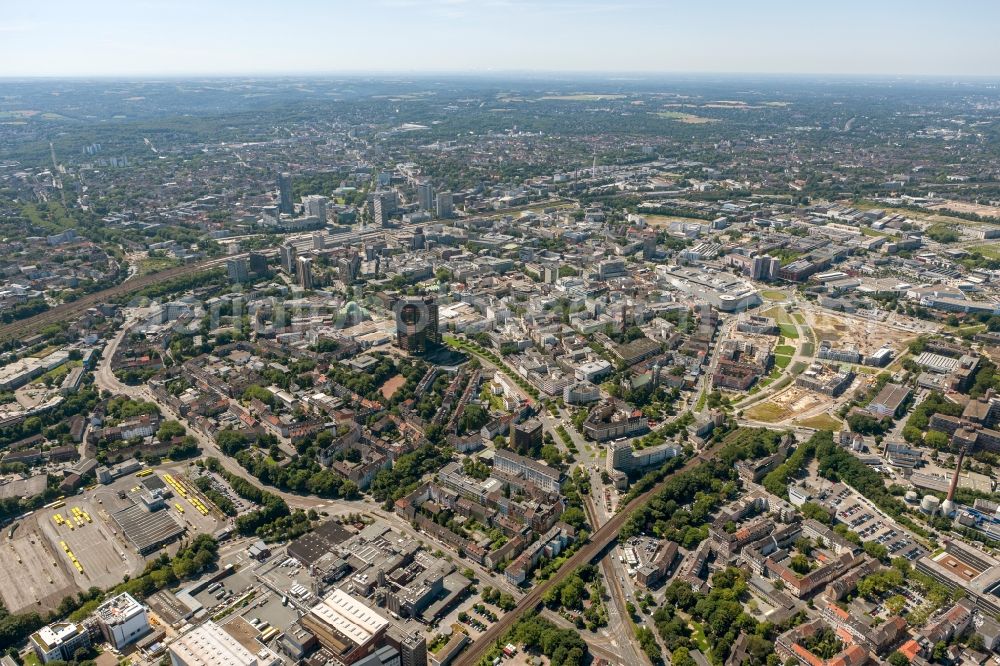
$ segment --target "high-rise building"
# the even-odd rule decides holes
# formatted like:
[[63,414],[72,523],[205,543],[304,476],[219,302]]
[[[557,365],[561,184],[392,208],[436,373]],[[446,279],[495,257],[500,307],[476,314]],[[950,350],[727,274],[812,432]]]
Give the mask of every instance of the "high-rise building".
[[534,450],[541,446],[543,437],[542,423],[539,419],[533,418],[514,425],[511,429],[511,445],[514,450],[520,452],[525,452]]
[[452,216],[453,212],[453,197],[451,192],[442,192],[437,194],[436,199],[436,213],[438,218],[448,218]]
[[279,251],[281,266],[288,275],[294,274],[296,263],[296,250],[293,245],[286,243],[280,247]]
[[313,262],[312,258],[303,256],[297,258],[298,285],[303,289],[309,290],[313,288],[312,262]]
[[418,183],[417,188],[417,200],[420,210],[431,212],[434,208],[434,200],[435,194],[432,186],[429,181]]
[[415,250],[424,249],[425,245],[425,236],[422,227],[418,227],[414,232],[411,242],[411,249]]
[[355,253],[348,257],[343,257],[338,260],[338,270],[341,281],[349,284],[355,280],[360,272],[361,258],[359,254]]
[[417,354],[422,354],[440,345],[441,337],[438,327],[438,305],[433,297],[417,298],[399,300],[395,307],[397,326],[397,346],[410,353]]
[[228,277],[232,283],[243,283],[249,281],[249,273],[247,259],[244,257],[234,257],[236,258],[227,259],[226,264]]
[[325,235],[321,230],[320,232],[316,232],[312,235],[313,247],[314,250],[323,250],[325,246]]
[[776,279],[780,268],[780,259],[767,255],[757,255],[752,258],[751,269],[751,279],[758,280],[764,281]]
[[648,234],[643,237],[643,259],[648,261],[656,258],[656,234]]
[[288,215],[292,215],[294,211],[292,196],[292,177],[290,173],[286,172],[282,172],[278,178],[279,200],[279,212]]
[[105,637],[117,650],[121,650],[150,633],[151,629],[145,607],[141,604],[128,593],[123,593],[106,601],[97,608],[95,616]]
[[267,273],[268,269],[268,259],[265,254],[256,252],[250,252],[248,256],[250,272],[259,276]]
[[428,666],[426,640],[422,634],[415,631],[410,633],[396,625],[391,625],[386,635],[388,644],[396,648],[399,652],[400,666]]
[[303,204],[306,215],[316,217],[324,224],[327,222],[327,210],[328,198],[320,195],[311,195],[303,198]]
[[387,219],[386,211],[382,197],[376,196],[372,201],[372,224],[377,227],[385,226]]
[[377,226],[387,226],[390,215],[395,211],[397,198],[394,192],[383,191],[374,193],[372,200],[372,213],[373,224]]

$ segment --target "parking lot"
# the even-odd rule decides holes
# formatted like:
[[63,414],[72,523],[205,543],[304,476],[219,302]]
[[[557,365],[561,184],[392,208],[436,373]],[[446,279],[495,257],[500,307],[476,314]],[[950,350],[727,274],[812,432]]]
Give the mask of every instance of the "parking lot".
[[[131,475],[107,485],[100,485],[68,497],[19,521],[12,535],[8,526],[0,537],[0,598],[11,613],[33,610],[43,611],[55,608],[63,597],[94,586],[104,589],[117,585],[126,574],[134,576],[143,570],[146,562],[126,540],[110,515],[136,503],[144,479],[160,478],[158,473],[141,478]],[[204,532],[212,534],[225,524],[225,520],[184,478],[182,472],[175,469],[171,473],[210,509],[208,515],[202,515],[189,500],[176,496],[168,501],[168,509],[188,531],[189,535]],[[166,547],[172,555],[180,545],[180,540]],[[177,509],[179,503],[184,511]]]
[[[114,534],[102,514],[103,506],[96,501],[96,491],[68,498],[64,507],[43,510],[38,512],[39,528],[48,538],[57,554],[68,566],[77,584],[84,589],[94,586],[105,588],[118,584],[125,573],[134,574],[140,572],[145,562],[122,538],[120,534]],[[82,572],[77,570],[67,552],[61,545],[63,541],[81,566]],[[90,521],[85,520],[80,514],[90,516]],[[55,515],[60,515],[61,520],[57,522]],[[74,516],[74,509],[81,513]]]
[[64,596],[75,594],[77,587],[70,570],[72,565],[63,557],[61,548],[52,544],[49,538],[39,532],[35,515],[21,522],[12,539],[8,537],[9,528],[4,528],[0,553],[0,595],[6,608],[13,614],[32,610],[43,611],[55,608]]
[[886,547],[891,557],[904,557],[911,562],[926,554],[927,550],[917,543],[901,528],[895,527],[893,523],[885,519],[871,506],[865,501],[857,497],[851,491],[844,489],[833,502],[837,512],[837,520],[845,524],[865,542],[875,542]]

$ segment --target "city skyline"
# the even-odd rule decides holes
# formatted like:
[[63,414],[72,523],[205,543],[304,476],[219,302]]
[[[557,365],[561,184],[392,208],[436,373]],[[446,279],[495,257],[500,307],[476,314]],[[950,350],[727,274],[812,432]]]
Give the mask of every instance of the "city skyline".
[[712,10],[635,0],[618,3],[595,0],[489,0],[480,3],[463,0],[381,0],[363,5],[296,0],[278,7],[262,1],[208,3],[110,0],[97,7],[60,1],[47,5],[46,17],[32,6],[9,7],[0,23],[0,77],[97,77],[400,73],[635,73],[865,75],[988,77],[1000,75],[1000,46],[990,33],[1000,17],[1000,7],[986,2],[965,3],[966,13],[944,13],[930,2],[839,3],[836,13],[781,0],[758,5],[725,1],[713,4]]

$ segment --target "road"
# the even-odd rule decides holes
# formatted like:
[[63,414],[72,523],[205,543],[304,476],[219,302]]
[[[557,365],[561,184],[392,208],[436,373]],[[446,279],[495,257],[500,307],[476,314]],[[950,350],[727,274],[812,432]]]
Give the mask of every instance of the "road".
[[617,538],[620,530],[630,515],[637,509],[648,503],[674,475],[687,471],[711,459],[711,456],[721,444],[716,443],[705,451],[689,459],[686,463],[649,490],[635,498],[592,534],[589,542],[585,544],[568,559],[553,576],[546,581],[532,588],[520,601],[514,610],[508,613],[479,637],[466,652],[460,655],[455,663],[459,666],[475,666],[500,638],[505,636],[507,632],[524,613],[539,608],[542,596],[552,587],[559,584],[578,567],[591,562],[598,558]]
[[[215,457],[226,471],[259,486],[280,497],[293,509],[314,510],[332,515],[342,515],[352,513],[363,513],[370,514],[399,531],[418,540],[431,541],[431,536],[417,531],[397,514],[385,511],[369,498],[352,501],[340,499],[334,500],[290,493],[262,483],[250,474],[234,459],[224,454],[217,446],[214,440],[199,430],[194,428],[169,405],[160,401],[146,386],[128,386],[119,381],[111,369],[111,360],[126,335],[130,325],[141,317],[142,311],[134,311],[114,338],[108,343],[94,374],[96,387],[117,394],[122,394],[152,402],[158,406],[164,416],[185,424],[187,431],[197,439],[204,455]],[[462,566],[471,568],[480,580],[490,583],[494,588],[513,594],[516,600],[523,592],[514,586],[501,575],[466,559]]]

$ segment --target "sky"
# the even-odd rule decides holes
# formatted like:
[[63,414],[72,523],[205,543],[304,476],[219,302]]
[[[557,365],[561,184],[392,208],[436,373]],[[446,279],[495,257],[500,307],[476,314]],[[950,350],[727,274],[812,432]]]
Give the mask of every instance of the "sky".
[[0,77],[62,76],[257,75],[363,73],[471,73],[548,72],[843,74],[866,75],[1000,76],[1000,2],[993,0],[930,1],[926,0],[685,0],[201,0],[1,0],[0,5]]

